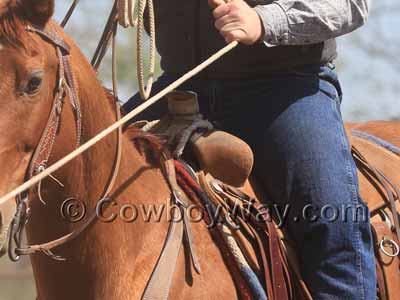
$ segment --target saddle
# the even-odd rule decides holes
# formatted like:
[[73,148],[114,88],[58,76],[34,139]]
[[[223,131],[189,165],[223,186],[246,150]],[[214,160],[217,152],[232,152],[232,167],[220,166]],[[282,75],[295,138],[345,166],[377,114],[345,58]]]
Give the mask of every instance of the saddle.
[[376,261],[377,285],[377,299],[384,300],[391,300],[398,299],[400,291],[399,285],[400,279],[400,271],[399,246],[400,234],[399,217],[400,205],[399,200],[400,192],[399,188],[400,180],[400,155],[394,149],[400,150],[394,146],[372,135],[349,128],[347,128],[347,133],[352,146],[353,156],[357,165],[361,197],[366,203],[370,211]]
[[154,134],[161,135],[167,137],[169,148],[174,149],[173,157],[180,157],[183,153],[184,148],[188,148],[185,154],[192,157],[185,157],[189,160],[199,169],[211,174],[224,182],[236,187],[242,187],[248,179],[252,170],[254,159],[252,150],[246,143],[237,137],[226,132],[214,129],[213,125],[202,117],[199,111],[199,107],[196,93],[181,91],[174,91],[166,96],[168,103],[168,114],[161,119],[152,122],[140,121],[134,125]]
[[[267,207],[254,196],[245,194],[241,188],[249,183],[249,178],[254,161],[251,149],[245,142],[230,134],[214,129],[213,125],[202,117],[199,111],[197,96],[193,93],[176,91],[167,96],[169,113],[160,120],[152,122],[140,122],[135,125],[154,134],[165,135],[172,155],[166,161],[168,166],[167,177],[174,194],[180,197],[184,203],[193,202],[205,208],[206,213],[205,221],[209,225],[216,210],[220,209],[219,219],[216,226],[209,226],[210,232],[225,258],[229,270],[237,286],[241,299],[274,299],[278,300],[293,299],[313,299],[301,276],[295,248],[287,234],[277,227]],[[352,153],[358,169],[362,197],[370,209],[376,257],[377,277],[377,298],[383,300],[395,300],[399,292],[400,269],[399,252],[400,228],[398,216],[400,193],[395,183],[400,183],[400,175],[397,171],[400,167],[400,156],[369,140],[358,133],[349,129],[348,134],[352,147]],[[193,264],[196,271],[201,272],[191,241],[190,224],[184,224],[180,234],[186,233]],[[151,290],[145,292],[143,299],[157,299],[158,293]],[[149,283],[156,282],[157,275],[164,272],[157,272],[158,264]],[[182,240],[178,235],[175,240]]]

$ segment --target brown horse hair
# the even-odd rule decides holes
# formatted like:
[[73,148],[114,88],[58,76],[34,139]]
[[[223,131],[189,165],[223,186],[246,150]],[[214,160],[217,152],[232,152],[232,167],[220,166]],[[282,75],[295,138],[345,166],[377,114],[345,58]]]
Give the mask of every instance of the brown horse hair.
[[34,43],[33,39],[30,36],[26,28],[27,24],[23,17],[23,12],[17,7],[13,6],[9,6],[6,11],[0,12],[0,38],[3,43],[14,48],[19,48],[26,49]]
[[[34,44],[35,42],[26,29],[27,23],[23,20],[24,13],[14,5],[10,5],[5,13],[0,11],[0,40],[5,44],[14,48],[21,48],[25,50],[29,48],[36,48]],[[146,143],[157,157],[159,156],[164,146],[164,142],[162,138],[152,135],[132,126],[128,126],[123,130],[129,137],[129,138],[141,153],[144,154],[142,144],[139,143],[142,141]],[[115,98],[111,90],[104,88],[105,93],[107,97],[109,105],[114,109]]]

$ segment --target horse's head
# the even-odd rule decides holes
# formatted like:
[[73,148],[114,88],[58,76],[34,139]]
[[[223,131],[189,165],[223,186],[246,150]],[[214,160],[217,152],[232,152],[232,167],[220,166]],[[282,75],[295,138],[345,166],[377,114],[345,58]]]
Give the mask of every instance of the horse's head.
[[[54,0],[47,1],[41,0],[0,0],[0,133],[0,165],[3,174],[0,179],[0,196],[23,183],[30,161],[46,123],[54,96],[54,91],[57,79],[58,61],[54,46],[46,42],[37,35],[27,30],[27,26],[46,27],[53,13]],[[14,201],[9,201],[0,208],[0,253],[4,247],[5,232],[16,210]]]

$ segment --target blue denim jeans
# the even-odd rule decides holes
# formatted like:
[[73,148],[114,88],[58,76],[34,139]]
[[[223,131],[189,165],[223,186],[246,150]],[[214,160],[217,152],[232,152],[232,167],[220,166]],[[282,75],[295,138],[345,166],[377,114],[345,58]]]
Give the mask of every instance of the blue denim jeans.
[[[340,108],[342,95],[339,82],[332,67],[315,65],[302,67],[287,73],[266,78],[231,80],[192,79],[179,89],[195,91],[199,97],[201,112],[223,129],[245,140],[253,149],[255,156],[254,174],[263,185],[272,201],[283,207],[289,207],[290,215],[284,225],[296,243],[300,259],[301,271],[314,299],[345,300],[365,299],[372,300],[376,298],[376,283],[375,264],[368,210],[359,195],[357,174],[345,133]],[[166,101],[161,101],[140,115],[137,119],[157,119],[167,111]],[[159,91],[178,77],[164,73],[155,84],[154,92]],[[124,109],[129,111],[141,103],[140,98],[137,94],[125,104]]]

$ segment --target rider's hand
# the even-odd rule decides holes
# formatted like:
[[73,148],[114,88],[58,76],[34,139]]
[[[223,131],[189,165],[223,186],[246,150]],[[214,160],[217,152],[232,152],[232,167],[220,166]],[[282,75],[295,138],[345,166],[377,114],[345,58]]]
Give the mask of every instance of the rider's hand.
[[213,14],[215,21],[215,26],[220,33],[225,39],[228,44],[233,41],[237,41],[248,45],[252,45],[261,39],[264,33],[264,30],[261,19],[255,10],[242,0],[233,0],[227,3],[223,0],[208,0],[210,6],[213,10]]

